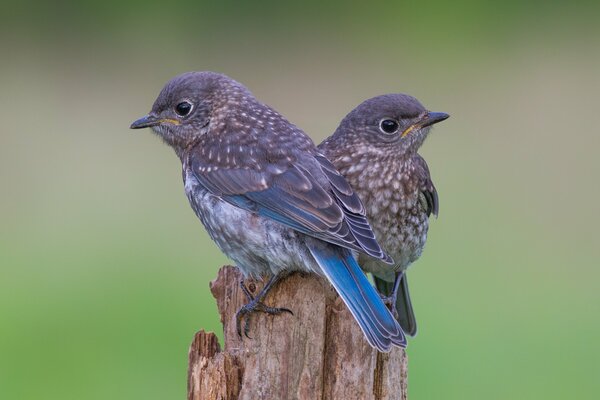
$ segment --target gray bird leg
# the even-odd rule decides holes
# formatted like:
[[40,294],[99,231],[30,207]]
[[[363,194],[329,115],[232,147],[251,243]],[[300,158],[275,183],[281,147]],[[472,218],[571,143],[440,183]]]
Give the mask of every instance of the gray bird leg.
[[268,292],[279,280],[287,275],[287,273],[283,272],[271,277],[262,290],[254,297],[246,287],[243,280],[240,281],[240,287],[250,302],[240,308],[236,314],[236,326],[237,332],[240,337],[242,336],[241,323],[244,318],[244,335],[251,339],[251,338],[248,334],[249,330],[250,314],[254,312],[263,312],[272,315],[277,315],[283,312],[287,312],[293,315],[293,312],[287,308],[282,308],[270,307],[261,302]]
[[399,271],[401,272],[396,272],[392,291],[389,296],[382,296],[382,300],[386,306],[390,307],[390,310],[397,320],[399,315],[396,304],[397,297],[400,284],[404,271]]

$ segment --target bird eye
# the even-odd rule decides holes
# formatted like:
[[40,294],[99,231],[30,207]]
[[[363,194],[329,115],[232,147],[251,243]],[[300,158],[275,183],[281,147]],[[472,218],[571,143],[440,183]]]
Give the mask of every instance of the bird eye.
[[380,122],[380,130],[385,133],[388,134],[393,134],[397,132],[399,127],[399,123],[395,120],[391,119],[385,119]]
[[186,101],[183,101],[176,105],[175,110],[176,113],[181,116],[185,116],[189,114],[191,112],[192,108],[192,104]]

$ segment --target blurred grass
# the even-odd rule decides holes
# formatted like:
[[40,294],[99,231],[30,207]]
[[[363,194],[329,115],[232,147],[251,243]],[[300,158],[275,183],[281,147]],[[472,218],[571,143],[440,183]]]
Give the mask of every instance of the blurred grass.
[[598,370],[600,322],[598,205],[600,162],[595,152],[600,143],[595,118],[599,89],[598,7],[595,3],[539,2],[420,2],[349,5],[340,2],[289,4],[280,3],[180,2],[169,5],[88,1],[76,3],[15,2],[2,4],[0,42],[5,56],[0,65],[0,108],[3,119],[0,143],[0,399],[183,398],[188,344],[198,328],[220,331],[216,308],[207,288],[218,267],[227,261],[211,242],[187,205],[180,179],[180,165],[172,152],[147,132],[128,131],[129,122],[147,112],[163,82],[181,71],[209,69],[231,74],[319,141],[329,134],[346,113],[366,97],[400,90],[414,95],[430,108],[453,115],[436,129],[423,148],[441,197],[440,218],[432,223],[427,250],[409,274],[421,333],[410,343],[410,397],[458,399],[595,398],[599,390]]

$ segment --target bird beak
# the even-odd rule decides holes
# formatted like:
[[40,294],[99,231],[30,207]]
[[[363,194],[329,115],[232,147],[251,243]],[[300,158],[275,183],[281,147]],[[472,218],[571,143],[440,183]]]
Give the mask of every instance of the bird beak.
[[133,122],[130,126],[131,129],[138,129],[150,127],[158,125],[162,123],[169,123],[175,125],[180,125],[179,121],[174,119],[164,118],[161,119],[151,114],[149,114]]
[[150,114],[140,118],[135,121],[130,125],[130,129],[138,129],[155,126],[161,123],[161,120],[154,116]]
[[450,115],[442,112],[428,112],[425,119],[424,119],[420,122],[420,126],[421,128],[429,126],[442,121],[448,118],[449,118]]
[[448,118],[451,115],[441,112],[428,112],[421,120],[414,124],[408,127],[401,135],[402,138],[415,129],[419,129],[430,126],[434,124],[442,121]]

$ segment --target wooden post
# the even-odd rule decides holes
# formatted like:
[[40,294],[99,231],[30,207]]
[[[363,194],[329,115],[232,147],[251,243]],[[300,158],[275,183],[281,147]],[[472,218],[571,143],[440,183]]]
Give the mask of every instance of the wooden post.
[[[251,339],[239,337],[236,331],[235,312],[248,301],[238,285],[242,277],[236,268],[227,266],[220,269],[218,276],[209,286],[216,299],[224,328],[225,343],[222,351],[215,334],[201,331],[196,334],[189,351],[188,400],[274,399],[347,400],[403,400],[407,398],[407,357],[402,349],[396,348],[387,354],[380,353],[370,347],[352,316],[332,287],[322,278],[312,274],[293,274],[277,284],[266,297],[265,304],[276,307],[288,307],[295,315],[285,313],[275,316],[258,313],[251,315],[250,333]],[[246,280],[246,286],[255,294],[263,287],[260,281]]]

